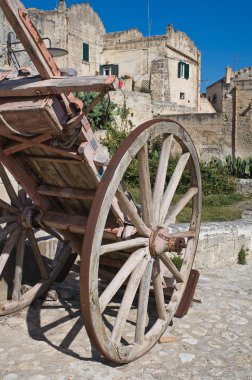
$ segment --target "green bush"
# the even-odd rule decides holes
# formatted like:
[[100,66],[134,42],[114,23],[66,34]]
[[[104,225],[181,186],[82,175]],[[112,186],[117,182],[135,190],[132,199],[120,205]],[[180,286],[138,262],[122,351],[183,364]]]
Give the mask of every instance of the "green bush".
[[225,163],[227,172],[230,175],[239,178],[248,178],[252,179],[252,156],[247,159],[242,159],[239,157],[234,157],[228,156]]
[[83,110],[87,117],[93,130],[102,129],[107,129],[114,122],[115,118],[115,110],[117,106],[115,103],[111,102],[109,96],[104,97],[98,104],[96,104],[94,108],[87,113],[87,110],[92,101],[100,94],[95,92],[87,92],[89,93],[80,92],[75,95],[83,102]]
[[[201,162],[200,166],[202,178],[202,187],[204,195],[215,194],[230,194],[235,193],[235,180],[227,174],[226,168],[220,160],[212,159],[209,163]],[[118,130],[109,125],[106,131],[106,136],[102,143],[107,146],[111,156],[113,156],[128,134],[125,130]],[[156,138],[149,148],[149,162],[151,182],[153,187],[155,179],[158,164],[161,141]],[[133,159],[125,175],[125,182],[132,188],[138,185],[138,178],[137,161]],[[178,187],[177,192],[181,194],[185,193],[190,188],[190,175],[189,170],[187,167],[184,171]],[[166,179],[166,183],[168,183],[175,168],[178,160],[177,157],[170,157]]]
[[237,263],[241,265],[246,265],[247,263],[246,257],[248,256],[248,251],[250,250],[246,249],[245,248],[243,244],[238,254]]
[[220,160],[212,159],[209,163],[201,162],[200,165],[202,180],[202,189],[204,195],[215,194],[228,194],[236,192],[236,185],[234,179],[228,175],[225,167]]

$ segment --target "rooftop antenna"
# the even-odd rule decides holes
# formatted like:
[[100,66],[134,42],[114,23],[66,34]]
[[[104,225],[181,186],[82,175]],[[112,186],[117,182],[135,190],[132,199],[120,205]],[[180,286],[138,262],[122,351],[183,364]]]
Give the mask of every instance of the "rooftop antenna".
[[235,54],[234,59],[234,72],[235,74],[237,63],[237,54]]
[[148,0],[148,30],[149,38],[151,33],[151,29],[150,14],[150,0]]

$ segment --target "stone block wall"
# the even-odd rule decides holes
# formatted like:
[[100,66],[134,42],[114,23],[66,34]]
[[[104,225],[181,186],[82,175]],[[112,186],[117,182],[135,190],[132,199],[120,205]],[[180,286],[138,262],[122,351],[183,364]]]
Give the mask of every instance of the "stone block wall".
[[232,152],[231,142],[229,136],[223,133],[223,118],[222,114],[182,114],[178,115],[176,114],[174,115],[166,115],[170,118],[176,121],[180,124],[187,130],[195,145],[198,154],[200,159],[205,161],[209,161],[212,157],[216,157],[220,159],[225,159],[226,156],[231,154]]
[[[202,223],[200,231],[199,240],[194,265],[195,268],[200,270],[205,269],[224,268],[229,265],[237,263],[237,260],[240,249],[244,246],[244,248],[249,250],[249,257],[252,257],[252,220],[245,219],[228,222]],[[184,231],[187,227],[183,224],[178,224],[173,226],[173,232]]]

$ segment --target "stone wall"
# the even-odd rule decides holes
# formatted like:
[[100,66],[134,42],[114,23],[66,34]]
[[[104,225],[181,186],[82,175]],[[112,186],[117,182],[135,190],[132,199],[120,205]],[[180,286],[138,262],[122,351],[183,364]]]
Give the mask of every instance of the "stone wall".
[[[243,245],[245,249],[249,249],[249,256],[252,257],[252,220],[248,219],[235,220],[237,221],[226,222],[202,223],[200,231],[199,240],[194,265],[195,268],[200,270],[204,269],[223,268],[229,265],[237,263],[238,254]],[[184,231],[187,227],[183,224],[178,224],[173,226],[173,232]]]
[[[29,15],[42,37],[50,37],[52,46],[68,50],[69,54],[60,58],[56,58],[58,66],[62,68],[71,67],[76,69],[79,75],[93,75],[97,72],[99,72],[99,68],[103,46],[103,37],[105,33],[105,29],[101,20],[97,14],[88,3],[72,5],[70,8],[66,8],[64,1],[60,1],[59,9],[50,11],[44,11],[33,8],[28,9]],[[7,57],[6,44],[8,32],[12,30],[7,21],[0,8],[0,67],[7,63]],[[17,57],[21,64],[29,65],[30,61],[26,53],[17,53]],[[83,61],[83,43],[89,44],[89,62]],[[47,41],[44,42],[49,46]]]
[[180,124],[187,130],[191,137],[195,145],[200,159],[205,161],[209,161],[212,157],[216,157],[220,159],[223,159],[232,152],[230,134],[224,133],[224,123],[222,114],[183,114],[179,115],[167,115],[172,119],[176,121]]
[[[128,119],[134,128],[138,126],[145,121],[152,119],[153,114],[151,104],[151,98],[150,94],[134,92],[125,90],[126,91],[121,91],[111,92],[110,95],[111,101],[112,101],[120,106],[123,106],[125,100],[126,102],[126,107],[129,108],[130,112]],[[117,118],[117,127],[120,128],[122,127],[120,118]]]

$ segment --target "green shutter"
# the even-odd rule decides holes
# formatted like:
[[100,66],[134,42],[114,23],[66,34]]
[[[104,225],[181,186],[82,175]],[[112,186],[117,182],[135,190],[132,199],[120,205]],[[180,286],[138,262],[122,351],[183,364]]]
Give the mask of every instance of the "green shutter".
[[103,75],[103,65],[100,65],[99,70],[100,75]]
[[85,43],[83,43],[83,61],[88,62],[89,62],[89,45]]
[[113,66],[112,64],[112,71],[111,69],[112,75],[114,75],[118,76],[119,70],[119,66],[114,64]]
[[182,77],[180,76],[181,70],[181,65],[184,63],[180,62],[178,64],[178,78]]
[[185,64],[185,79],[189,79],[189,64]]

